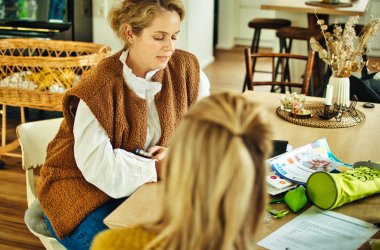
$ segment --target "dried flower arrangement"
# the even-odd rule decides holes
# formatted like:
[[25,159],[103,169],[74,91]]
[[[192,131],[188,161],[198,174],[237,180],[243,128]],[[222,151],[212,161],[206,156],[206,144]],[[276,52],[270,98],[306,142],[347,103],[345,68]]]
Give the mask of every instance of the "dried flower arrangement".
[[367,66],[368,62],[363,60],[362,55],[368,53],[370,50],[368,39],[375,36],[378,27],[380,22],[380,18],[374,19],[365,25],[360,34],[356,35],[354,27],[358,23],[359,17],[355,16],[349,18],[348,22],[345,24],[344,29],[340,25],[335,25],[332,33],[327,31],[328,27],[323,20],[318,19],[317,24],[319,25],[325,40],[327,49],[325,49],[313,38],[311,38],[310,43],[312,49],[319,54],[319,57],[331,67],[334,76],[339,78],[348,77],[354,72],[361,70],[365,66]]

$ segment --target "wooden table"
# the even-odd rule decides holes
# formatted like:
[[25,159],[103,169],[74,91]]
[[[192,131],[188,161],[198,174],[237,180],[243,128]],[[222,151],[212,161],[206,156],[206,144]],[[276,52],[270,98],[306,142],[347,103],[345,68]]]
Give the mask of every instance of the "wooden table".
[[330,7],[319,7],[307,5],[305,0],[280,0],[282,1],[274,0],[270,0],[261,5],[261,9],[266,10],[272,10],[285,12],[292,13],[304,13],[308,14],[308,26],[311,28],[318,28],[314,12],[315,10],[320,20],[324,17],[328,17],[328,15],[332,15],[353,16],[357,15],[361,16],[365,14],[371,0],[340,1],[340,2],[351,3],[353,7],[342,7],[338,8]]
[[351,3],[353,7],[337,7],[339,8],[331,7],[332,8],[324,7],[319,7],[315,6],[307,5],[305,0],[280,0],[282,1],[274,0],[270,0],[266,1],[266,3],[261,5],[261,9],[290,12],[309,13],[314,14],[314,8],[318,14],[339,15],[357,15],[361,16],[365,13],[368,7],[370,0],[342,0],[339,2],[346,3]]
[[[380,104],[375,104],[375,108],[371,109],[363,108],[363,103],[358,102],[357,108],[365,114],[366,120],[361,124],[353,127],[336,129],[316,128],[300,126],[288,122],[277,116],[275,110],[280,105],[279,94],[247,91],[244,95],[265,105],[271,114],[274,127],[274,139],[281,140],[288,140],[291,145],[295,148],[319,139],[325,137],[334,155],[342,161],[351,164],[357,161],[364,160],[380,161]],[[324,101],[324,98],[312,97],[307,97],[306,101]]]
[[[305,127],[293,124],[286,121],[277,116],[275,111],[279,104],[279,94],[246,91],[244,95],[251,99],[259,102],[265,105],[271,114],[271,119],[275,130],[274,139],[283,140],[288,140],[291,145],[295,147],[301,146],[325,136],[334,154],[343,161],[352,163],[356,161],[370,159],[376,161],[380,161],[380,104],[376,104],[375,109],[364,109],[359,102],[358,107],[366,116],[366,121],[360,125],[351,128],[331,129],[325,129]],[[151,183],[142,186],[130,197],[104,220],[105,224],[112,228],[131,227],[157,218],[160,210],[161,192],[161,184],[157,183]],[[334,211],[361,219],[372,223],[376,223],[380,222],[380,195],[378,194],[342,206],[333,210]],[[282,219],[273,219],[266,223],[258,233],[259,240],[268,235],[304,211],[306,208],[296,213],[291,213],[287,215]],[[279,209],[284,208],[285,204],[277,204],[272,207]],[[324,99],[309,96],[307,100],[322,100]],[[369,249],[369,245],[366,243],[359,249]],[[380,232],[378,232],[373,238],[380,238]]]

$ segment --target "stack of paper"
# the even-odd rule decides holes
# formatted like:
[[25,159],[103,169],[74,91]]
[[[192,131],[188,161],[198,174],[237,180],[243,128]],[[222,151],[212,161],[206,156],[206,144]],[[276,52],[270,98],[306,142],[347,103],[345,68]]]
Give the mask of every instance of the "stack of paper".
[[258,245],[271,250],[282,250],[286,249],[291,250],[303,250],[307,249],[324,250],[339,250],[337,249],[352,250],[357,249],[373,236],[379,229],[372,224],[352,217],[330,211],[325,211],[313,206],[306,211],[289,222],[268,236],[257,243]]

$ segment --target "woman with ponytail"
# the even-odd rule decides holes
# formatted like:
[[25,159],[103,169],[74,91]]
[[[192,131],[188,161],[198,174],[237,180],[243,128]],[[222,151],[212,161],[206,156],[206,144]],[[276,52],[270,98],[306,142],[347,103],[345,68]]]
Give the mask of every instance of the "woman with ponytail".
[[266,202],[266,196],[264,180],[265,172],[265,161],[272,151],[271,128],[264,108],[240,95],[227,92],[210,96],[193,106],[187,114],[172,138],[169,147],[169,152],[162,166],[164,190],[162,212],[157,222],[128,229],[110,230],[103,232],[94,239],[93,250],[104,249],[172,249],[190,250],[197,249],[220,249],[224,250],[237,249],[254,249],[255,241],[255,235],[261,222]]

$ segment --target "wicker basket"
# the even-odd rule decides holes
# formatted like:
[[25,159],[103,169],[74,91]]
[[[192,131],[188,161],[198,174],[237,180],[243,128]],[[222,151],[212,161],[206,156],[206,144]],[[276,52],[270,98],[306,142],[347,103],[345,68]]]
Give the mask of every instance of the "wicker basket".
[[0,103],[13,106],[28,107],[46,110],[58,111],[62,110],[61,102],[65,90],[76,84],[81,76],[96,65],[96,63],[110,54],[110,48],[106,46],[92,43],[51,40],[23,39],[2,39],[0,42]]

